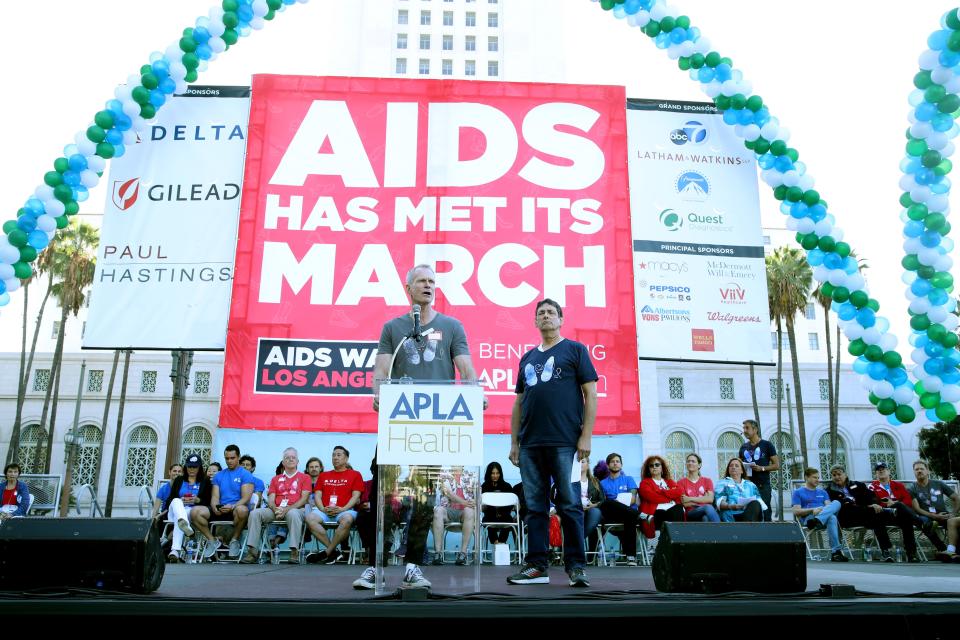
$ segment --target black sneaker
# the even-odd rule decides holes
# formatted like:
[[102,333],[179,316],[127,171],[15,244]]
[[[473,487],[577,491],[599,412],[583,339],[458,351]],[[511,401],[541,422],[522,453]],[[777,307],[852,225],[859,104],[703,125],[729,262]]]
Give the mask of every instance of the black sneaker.
[[324,561],[323,560],[324,564],[331,565],[335,564],[342,554],[339,549],[335,549],[329,553]]
[[525,564],[521,571],[508,577],[507,580],[508,584],[549,584],[549,576],[546,569],[542,569],[530,564]]
[[589,581],[585,574],[583,568],[575,568],[568,571],[569,582],[569,586],[574,587],[586,588],[590,586]]
[[305,558],[305,563],[310,564],[315,564],[324,563],[327,558],[327,553],[324,549],[324,551],[316,552],[309,553]]
[[443,560],[442,553],[437,553],[433,558],[431,562],[432,566],[440,566],[444,564]]
[[838,550],[832,553],[831,558],[831,562],[849,562],[849,560],[843,553],[843,552]]
[[883,551],[882,557],[882,561],[888,563],[894,563],[895,561],[890,552],[891,551]]
[[806,525],[807,528],[812,531],[825,529],[825,526],[818,518],[812,517],[807,520]]
[[455,564],[457,566],[466,566],[467,562],[466,554],[462,553],[458,553],[456,557]]

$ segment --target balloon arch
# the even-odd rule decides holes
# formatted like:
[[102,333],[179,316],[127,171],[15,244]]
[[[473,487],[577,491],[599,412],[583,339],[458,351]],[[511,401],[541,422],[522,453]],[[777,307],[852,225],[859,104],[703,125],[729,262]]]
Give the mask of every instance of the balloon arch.
[[[954,419],[960,399],[960,340],[954,331],[960,324],[953,292],[949,205],[952,140],[960,130],[955,120],[960,110],[960,17],[956,8],[943,15],[939,29],[930,35],[909,99],[912,107],[900,182],[905,257],[902,262],[910,312],[913,383],[896,348],[898,339],[889,332],[889,320],[878,315],[879,303],[871,298],[852,251],[796,149],[789,145],[789,134],[729,58],[719,54],[686,15],[680,15],[663,0],[599,0],[599,7],[643,32],[697,83],[756,157],[762,178],[773,192],[824,293],[832,298],[839,325],[850,342],[848,348],[872,404],[894,425],[913,421],[921,408],[931,421]],[[101,177],[109,158],[120,157],[172,94],[183,94],[216,57],[293,5],[308,0],[224,0],[199,19],[163,52],[154,52],[138,72],[121,84],[85,130],[78,132],[13,220],[5,221],[0,239],[0,307],[9,303],[11,293],[34,272],[31,265],[59,229],[64,228]]]

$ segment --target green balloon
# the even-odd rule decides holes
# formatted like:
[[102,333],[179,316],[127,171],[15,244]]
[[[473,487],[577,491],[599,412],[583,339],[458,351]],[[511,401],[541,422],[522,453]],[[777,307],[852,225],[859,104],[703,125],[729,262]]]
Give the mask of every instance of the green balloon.
[[947,94],[946,88],[939,84],[932,84],[924,91],[924,99],[928,102],[935,104],[944,98]]
[[72,188],[68,185],[62,184],[57,186],[53,189],[55,198],[63,202],[72,199]]
[[[715,51],[711,51],[706,55],[705,60],[706,65],[710,67],[715,67],[720,64],[722,59],[719,53]],[[738,95],[743,101],[745,106],[745,97],[741,94],[737,94],[732,98],[736,99]],[[744,107],[742,106],[735,108],[741,109]]]
[[56,171],[45,172],[44,179],[44,183],[51,187],[55,187],[58,185],[63,183],[63,178],[61,173]]
[[935,323],[930,325],[926,331],[928,337],[932,340],[940,343],[947,334],[947,330],[944,326],[940,324]]
[[821,293],[825,296],[832,297],[833,292],[835,288],[832,284],[828,282],[823,282],[820,286]]
[[952,170],[952,161],[948,159],[944,159],[938,166],[934,168],[934,173],[940,176],[949,174]]
[[55,220],[57,224],[57,228],[60,229],[66,228],[69,224],[69,218],[65,215],[61,215],[63,216],[56,217]]
[[945,223],[941,229],[941,234],[944,235],[948,235],[952,229],[952,225],[948,222]]
[[230,29],[236,28],[239,24],[239,17],[235,11],[226,11],[222,17],[222,21],[225,26]]
[[874,299],[870,298],[866,306],[875,312],[879,311],[880,306],[878,301]]
[[34,261],[37,257],[38,253],[36,249],[29,245],[20,248],[20,260],[24,262],[30,262]]
[[799,153],[796,149],[792,148],[787,148],[785,155],[793,162],[797,162],[799,159]]
[[870,345],[865,349],[864,357],[872,362],[876,362],[881,360],[883,355],[883,349],[877,345]]
[[239,37],[238,32],[234,29],[230,28],[225,30],[221,37],[229,47],[236,43]]
[[849,244],[841,241],[842,242],[837,242],[834,251],[839,255],[844,258],[848,257],[851,252],[851,248]]
[[924,90],[932,84],[931,71],[921,71],[915,75],[913,81],[915,87],[919,89]]
[[848,352],[852,355],[856,357],[860,357],[865,353],[867,346],[865,342],[859,338],[850,342],[848,346]]
[[929,409],[933,408],[940,404],[941,401],[939,393],[926,392],[920,395],[920,403],[924,408]]
[[803,203],[809,206],[815,205],[820,202],[820,194],[815,190],[811,189],[804,192],[802,199]]
[[775,140],[771,143],[770,154],[777,156],[782,156],[786,151],[787,147],[786,143],[782,140]]
[[194,53],[185,53],[182,58],[182,64],[189,70],[198,68],[200,60],[198,56]]
[[799,202],[802,197],[803,192],[800,188],[795,186],[796,187],[789,187],[787,191],[787,200],[791,202]]
[[60,173],[64,173],[69,170],[69,163],[67,159],[63,157],[59,157],[53,162],[54,170]]
[[69,216],[76,215],[79,211],[79,204],[75,201],[71,200],[71,201],[65,203],[65,214]]
[[3,232],[8,235],[15,230],[18,229],[17,220],[9,220],[3,223],[2,228]]
[[951,403],[943,402],[935,410],[937,417],[944,422],[948,422],[957,417],[957,412],[955,407]]
[[909,271],[916,271],[920,265],[917,254],[909,254],[902,258],[901,263],[904,268]]
[[267,0],[267,4],[270,9],[275,11],[279,9],[282,5],[282,0]]
[[910,155],[916,157],[922,156],[928,149],[926,141],[919,139],[911,139],[906,146],[906,152]]
[[187,53],[191,53],[196,51],[197,47],[197,43],[193,37],[189,37],[185,36],[179,40],[178,47],[183,51]]
[[115,122],[114,114],[108,110],[101,110],[95,114],[94,119],[95,124],[103,129],[109,129],[113,127]]
[[188,83],[191,82],[195,82],[198,78],[198,73],[197,69],[191,69],[186,73],[185,79]]
[[150,95],[148,90],[142,86],[137,86],[132,90],[131,97],[137,104],[141,105],[149,103],[149,99]]
[[868,303],[869,299],[868,295],[865,291],[859,290],[850,294],[849,302],[857,308],[863,308]]
[[[226,12],[228,11],[235,12],[239,9],[239,4],[238,0],[222,0],[221,7]],[[618,0],[614,0],[612,4],[617,4]]]
[[899,368],[902,364],[902,358],[899,353],[892,351],[887,351],[882,355],[881,362],[889,368]]
[[773,194],[776,199],[782,201],[786,199],[788,188],[784,185],[780,185],[774,189]]
[[960,30],[960,16],[958,16],[958,9],[952,9],[946,13],[945,18],[945,23],[947,27],[953,30]]
[[925,217],[923,221],[927,229],[934,231],[940,230],[946,222],[946,218],[942,213],[934,212]]
[[115,147],[110,143],[106,142],[102,142],[97,145],[95,154],[105,159],[109,159],[113,157],[115,153]]
[[901,194],[899,201],[902,207],[908,208],[916,204],[912,199],[907,191]]
[[[691,68],[699,69],[703,67],[705,63],[705,56],[701,53],[694,53],[691,57]],[[726,110],[729,106],[729,97],[719,93],[715,100],[715,102],[719,108]]]
[[140,111],[140,115],[145,119],[150,120],[156,116],[156,107],[151,104],[146,104],[141,106]]
[[940,164],[943,158],[939,151],[933,150],[927,150],[921,157],[921,162],[925,168],[932,168]]
[[934,267],[925,265],[920,265],[917,269],[918,276],[924,279],[929,280],[934,276],[936,272]]
[[140,74],[142,75],[153,72],[152,71],[152,66],[149,64],[145,64],[140,67]]
[[917,314],[912,317],[910,321],[911,328],[917,331],[925,331],[931,324],[929,319],[926,314]]
[[960,51],[960,32],[953,32],[947,41],[947,46],[950,50],[955,52]]
[[678,60],[678,66],[681,70],[686,71],[691,68],[690,58],[681,56]]
[[937,104],[938,109],[941,113],[950,114],[960,109],[960,97],[954,94],[950,94],[941,99]]
[[667,33],[673,31],[676,25],[676,22],[674,18],[668,15],[663,18],[660,22],[660,28],[662,32]]
[[680,28],[687,29],[690,27],[691,21],[689,17],[685,15],[681,15],[676,18],[676,26]]
[[849,292],[848,288],[841,286],[837,286],[834,290],[831,297],[834,301],[838,303],[842,303],[846,302],[849,298]]
[[106,137],[106,132],[100,127],[96,125],[91,125],[86,131],[86,138],[95,143],[102,142]]
[[934,287],[941,289],[947,289],[953,285],[953,277],[947,272],[938,272],[929,280]]
[[915,418],[915,411],[910,405],[899,405],[895,411],[895,415],[898,420],[903,423],[911,423]]
[[738,93],[731,97],[731,108],[738,110],[746,108],[747,99],[745,95]]
[[836,242],[833,237],[829,236],[824,236],[819,239],[819,247],[822,251],[827,252],[833,252],[836,246]]
[[141,78],[141,84],[147,89],[151,90],[156,89],[159,85],[159,79],[154,73],[150,72],[142,75]]
[[746,106],[747,109],[753,112],[760,110],[763,106],[763,101],[761,97],[757,95],[752,95],[747,99]]
[[808,251],[817,248],[819,243],[819,239],[817,238],[816,234],[812,232],[808,234],[803,234],[800,239],[800,243],[803,248]]
[[891,398],[886,398],[880,400],[877,404],[877,408],[878,412],[885,416],[890,415],[894,413],[897,407],[896,401]]
[[29,278],[33,274],[33,270],[29,263],[22,262],[18,261],[12,265],[14,269],[16,277],[22,280]]
[[878,404],[881,399],[872,392],[868,392],[868,399],[871,404],[876,405]]
[[[601,0],[601,9],[608,11],[610,10],[618,3],[614,0]],[[225,0],[224,5],[228,4]],[[233,10],[236,10],[236,6],[235,6]]]
[[947,333],[944,337],[942,341],[943,346],[950,348],[955,348],[960,342],[960,338],[957,334],[951,333]]

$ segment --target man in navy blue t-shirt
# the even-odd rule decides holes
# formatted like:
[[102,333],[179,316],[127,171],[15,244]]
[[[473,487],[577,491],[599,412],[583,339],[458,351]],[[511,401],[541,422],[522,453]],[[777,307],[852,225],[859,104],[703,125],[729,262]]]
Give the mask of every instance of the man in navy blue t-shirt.
[[551,477],[557,489],[556,508],[561,520],[564,542],[564,564],[572,587],[590,586],[583,570],[585,562],[583,531],[583,512],[579,496],[574,494],[571,482],[573,462],[589,456],[596,411],[596,382],[598,378],[585,345],[559,335],[564,315],[559,303],[545,298],[536,305],[535,323],[541,334],[541,345],[527,352],[521,359],[511,422],[512,430],[510,461],[520,467],[527,508],[528,544],[525,567],[507,579],[510,584],[548,583],[549,501]]

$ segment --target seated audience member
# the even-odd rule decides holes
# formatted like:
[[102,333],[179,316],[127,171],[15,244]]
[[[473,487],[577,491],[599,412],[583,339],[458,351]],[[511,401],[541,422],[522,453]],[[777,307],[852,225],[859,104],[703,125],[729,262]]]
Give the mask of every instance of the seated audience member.
[[760,496],[758,487],[751,481],[745,478],[743,463],[739,458],[731,458],[727,464],[723,480],[718,484],[716,492],[717,500],[717,506],[723,522],[758,522],[762,520],[762,512],[769,508],[764,502]]
[[153,517],[156,517],[161,511],[162,504],[166,499],[169,494],[169,485],[175,478],[181,476],[183,472],[183,466],[179,463],[173,463],[168,469],[167,482],[162,484],[158,489],[153,504]]
[[591,472],[589,458],[585,456],[580,462],[580,476],[579,481],[574,481],[575,495],[579,495],[584,512],[584,539],[587,543],[590,550],[596,548],[597,536],[597,529],[602,517],[600,506],[605,499],[604,493],[597,478]]
[[476,498],[475,493],[476,475],[460,466],[454,466],[447,470],[442,470],[439,480],[440,496],[440,504],[434,508],[433,530],[435,553],[433,565],[443,564],[444,524],[451,522],[461,524],[461,539],[460,550],[456,556],[455,564],[460,566],[467,565],[467,549],[473,533],[476,519]]
[[5,465],[5,481],[0,508],[0,521],[15,517],[26,517],[30,504],[30,494],[29,489],[25,483],[19,480],[21,472],[19,464],[15,463]]
[[283,470],[272,479],[268,490],[265,506],[254,510],[250,516],[246,551],[240,563],[252,564],[258,561],[261,536],[264,524],[282,520],[286,522],[290,541],[290,548],[289,564],[299,564],[299,545],[302,538],[304,517],[303,508],[312,494],[312,484],[309,475],[298,471],[299,459],[297,449],[290,447],[283,451]]
[[[502,468],[498,462],[490,462],[486,468],[484,480],[481,486],[481,494],[504,492],[512,493],[512,485],[504,480]],[[488,506],[483,508],[483,514],[482,523],[504,523],[513,521],[513,507],[498,507]],[[488,528],[487,533],[490,544],[507,543],[511,530],[507,528]]]
[[879,504],[875,495],[868,487],[866,483],[849,480],[842,465],[835,465],[831,470],[832,481],[826,487],[830,500],[842,503],[837,517],[840,527],[846,528],[862,526],[872,530],[880,547],[883,561],[894,562],[892,554],[892,545],[887,530],[887,519],[884,515],[883,505]]
[[[916,481],[910,491],[911,499],[911,505],[921,521],[921,526],[924,532],[932,541],[935,537],[939,542],[934,545],[940,550],[944,548],[943,544],[936,532],[938,526],[946,529],[949,519],[960,512],[960,495],[944,482],[930,478],[929,465],[925,460],[918,460],[912,465]],[[950,503],[946,503],[949,497]]]
[[[632,477],[622,472],[622,457],[616,453],[612,453],[607,456],[606,461],[609,472],[608,476],[599,483],[604,493],[604,500],[600,506],[603,524],[619,524],[623,526],[619,534],[622,552],[626,557],[627,566],[636,566],[637,525],[641,518],[639,512],[633,506],[636,502],[637,485]],[[628,504],[618,501],[620,494],[629,494]]]
[[250,508],[255,508],[264,505],[264,493],[266,486],[264,482],[259,478],[255,476],[256,465],[256,461],[254,457],[249,455],[242,455],[240,462],[241,466],[251,473],[254,479],[254,494],[256,497],[256,501],[251,501]]
[[222,470],[222,465],[218,462],[214,461],[209,464],[206,470],[207,477],[212,481],[213,478],[218,472]]
[[681,491],[681,504],[686,512],[686,521],[720,522],[720,518],[713,504],[715,497],[712,479],[699,475],[702,464],[701,457],[695,453],[690,453],[685,457],[687,475],[676,482]]
[[[240,451],[238,446],[231,444],[226,447],[224,455],[227,468],[217,473],[212,480],[212,493],[210,510],[206,513],[199,511],[194,514],[194,521],[205,536],[210,540],[208,521],[213,522],[220,521],[233,522],[233,531],[229,544],[229,558],[238,558],[241,552],[240,538],[246,525],[249,514],[248,506],[253,493],[254,479],[250,472],[239,465]],[[204,546],[204,557],[212,557],[220,546],[218,540]]]
[[837,516],[841,508],[841,502],[831,501],[826,491],[819,486],[820,478],[819,471],[814,468],[807,468],[804,473],[805,485],[793,491],[792,500],[792,510],[795,517],[810,530],[826,529],[831,547],[831,561],[838,562],[848,562],[843,553],[840,538],[840,530]]
[[[316,563],[335,564],[340,556],[339,545],[348,538],[351,529],[357,517],[356,509],[364,489],[364,483],[360,473],[348,467],[349,451],[340,445],[333,448],[332,459],[333,469],[320,474],[314,487],[314,503],[315,507],[307,518],[307,523],[311,532],[326,548],[321,552],[308,554],[306,561],[311,564]],[[323,523],[338,525],[332,538],[327,538]]]
[[654,455],[647,458],[644,463],[641,482],[638,490],[640,501],[640,512],[650,517],[643,523],[643,530],[648,540],[652,542],[658,539],[662,522],[683,522],[685,513],[681,503],[682,491],[671,478],[669,467],[662,457]]
[[947,521],[948,543],[945,549],[936,553],[936,558],[943,562],[952,562],[956,563],[960,562],[960,555],[958,555],[957,550],[960,545],[960,517],[952,517]]
[[167,520],[175,525],[173,530],[171,551],[168,555],[168,562],[179,563],[184,537],[193,537],[194,531],[191,525],[192,515],[196,507],[209,508],[212,491],[212,486],[202,467],[202,461],[198,455],[194,454],[186,459],[183,465],[183,473],[175,477],[158,491],[158,498],[162,497],[162,508],[167,514]]
[[874,465],[875,480],[871,482],[868,486],[884,509],[885,523],[900,527],[903,535],[905,549],[909,560],[918,561],[914,527],[919,527],[938,551],[944,550],[945,546],[943,542],[932,528],[924,526],[924,522],[912,507],[912,496],[903,484],[891,479],[889,470],[885,462],[881,461]]

